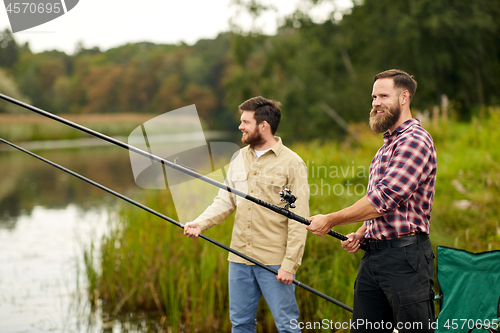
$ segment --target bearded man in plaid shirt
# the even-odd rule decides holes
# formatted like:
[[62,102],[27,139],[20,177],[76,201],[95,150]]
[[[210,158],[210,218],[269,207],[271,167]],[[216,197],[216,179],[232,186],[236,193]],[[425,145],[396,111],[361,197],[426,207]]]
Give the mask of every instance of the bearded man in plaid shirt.
[[437,162],[435,148],[430,134],[422,128],[419,120],[411,117],[410,103],[418,85],[413,77],[401,70],[392,69],[374,76],[372,96],[373,100],[369,124],[374,133],[383,133],[384,144],[375,156],[370,167],[367,195],[348,208],[325,215],[317,215],[309,218],[312,224],[306,228],[316,235],[323,236],[334,226],[362,221],[366,221],[356,232],[347,235],[348,240],[341,242],[344,249],[351,253],[358,251],[361,243],[366,243],[368,249],[362,258],[355,284],[352,332],[392,332],[394,328],[401,332],[433,332],[434,316],[433,290],[434,276],[433,269],[434,253],[429,239],[431,211],[434,197]]

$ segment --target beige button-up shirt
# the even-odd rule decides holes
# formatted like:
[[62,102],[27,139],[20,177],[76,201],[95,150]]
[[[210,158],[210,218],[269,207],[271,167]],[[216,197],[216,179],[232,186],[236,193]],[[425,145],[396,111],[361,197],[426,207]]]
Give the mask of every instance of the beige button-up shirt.
[[[211,205],[194,221],[199,225],[202,231],[220,223],[236,209],[235,219],[230,247],[266,265],[279,265],[286,271],[294,274],[300,265],[304,250],[307,233],[304,225],[252,202],[221,189]],[[280,137],[275,137],[277,142],[272,148],[257,159],[255,151],[248,146],[241,149],[231,162],[227,173],[226,180],[227,185],[241,191],[270,203],[283,207],[285,203],[281,202],[279,192],[285,188],[289,188],[297,197],[296,206],[292,211],[299,216],[309,217],[309,191],[306,165],[298,155],[283,145]],[[229,261],[239,263],[252,264],[230,252]]]

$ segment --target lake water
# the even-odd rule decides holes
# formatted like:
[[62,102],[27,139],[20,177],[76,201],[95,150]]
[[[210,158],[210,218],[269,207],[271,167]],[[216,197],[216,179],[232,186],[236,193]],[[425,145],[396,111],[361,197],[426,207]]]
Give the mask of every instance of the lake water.
[[[19,151],[9,148],[0,142],[0,224],[0,332],[111,332],[120,331],[120,323],[106,322],[97,311],[92,313],[85,294],[86,280],[84,275],[83,254],[91,240],[99,240],[106,231],[109,220],[121,200],[99,189]],[[116,146],[76,149],[40,150],[35,153],[83,175],[132,198],[139,190],[134,181],[127,151]]]
[[[146,332],[159,327],[160,319],[137,313],[120,319],[110,318],[100,312],[99,304],[92,310],[86,294],[87,288],[83,256],[92,242],[98,248],[101,237],[105,235],[119,205],[128,203],[100,189],[37,159],[0,142],[0,333],[41,332]],[[22,143],[18,145],[47,159],[139,202],[146,189],[141,189],[135,182],[129,151],[96,139],[84,139],[77,142],[64,141],[47,143]],[[186,139],[178,139],[169,146],[181,151],[192,146]],[[229,136],[225,133],[205,133],[207,139],[218,139]],[[227,144],[217,143],[210,147],[226,150]],[[228,159],[234,151],[227,151]],[[234,143],[230,148],[239,148]],[[76,145],[81,148],[68,148]]]

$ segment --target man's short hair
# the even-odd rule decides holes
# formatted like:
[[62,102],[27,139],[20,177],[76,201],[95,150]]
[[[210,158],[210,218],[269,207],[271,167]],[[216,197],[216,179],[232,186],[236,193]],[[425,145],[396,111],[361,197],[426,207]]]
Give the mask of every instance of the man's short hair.
[[279,125],[281,118],[281,111],[280,109],[281,103],[276,101],[267,99],[260,96],[256,96],[242,103],[239,107],[240,114],[244,111],[254,111],[254,118],[256,119],[256,123],[259,124],[263,121],[266,121],[270,125],[273,136],[274,135]]
[[394,88],[402,88],[409,91],[410,97],[410,103],[412,99],[415,92],[417,88],[417,83],[413,76],[401,70],[395,69],[391,69],[380,73],[375,76],[373,83],[379,79],[386,78],[392,78],[394,82]]

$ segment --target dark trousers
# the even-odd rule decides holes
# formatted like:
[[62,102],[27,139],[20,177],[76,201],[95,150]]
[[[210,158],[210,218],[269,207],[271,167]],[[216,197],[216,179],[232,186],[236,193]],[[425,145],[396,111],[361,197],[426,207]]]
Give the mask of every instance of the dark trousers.
[[402,247],[368,250],[362,258],[355,284],[352,328],[351,332],[391,332],[396,328],[400,333],[413,332],[434,332],[433,325],[435,318],[433,285],[434,281],[433,265],[434,255],[430,240]]

